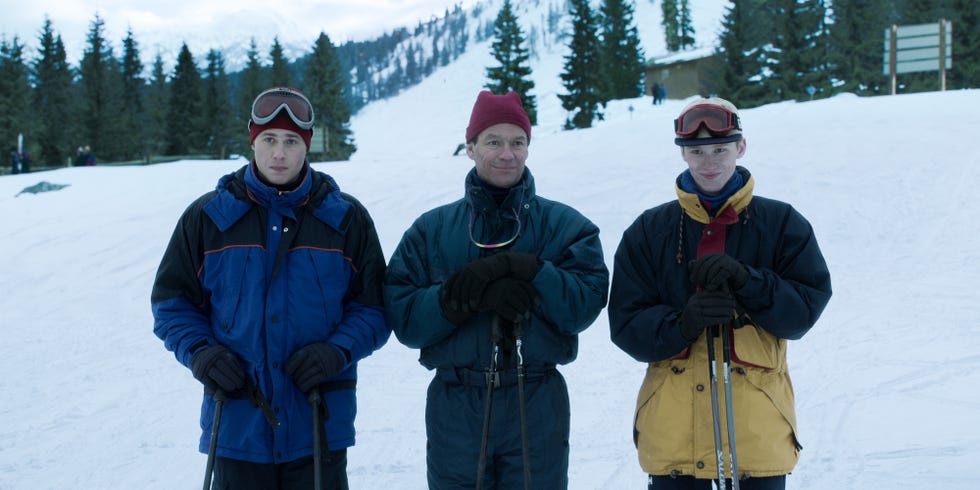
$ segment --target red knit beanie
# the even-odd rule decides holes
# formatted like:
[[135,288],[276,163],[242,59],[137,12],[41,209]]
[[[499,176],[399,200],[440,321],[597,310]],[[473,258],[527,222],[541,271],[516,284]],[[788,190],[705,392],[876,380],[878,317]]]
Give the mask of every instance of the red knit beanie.
[[531,125],[519,95],[515,92],[511,91],[504,95],[497,95],[485,90],[480,92],[473,108],[465,136],[465,141],[470,142],[488,127],[502,123],[508,123],[516,125],[523,129],[529,141],[531,137]]
[[310,148],[313,132],[312,128],[307,130],[302,129],[294,123],[285,110],[280,110],[276,117],[268,123],[264,125],[257,124],[251,121],[249,122],[250,144],[252,144],[258,135],[262,132],[269,129],[283,129],[293,131],[300,135],[304,142],[308,152]]

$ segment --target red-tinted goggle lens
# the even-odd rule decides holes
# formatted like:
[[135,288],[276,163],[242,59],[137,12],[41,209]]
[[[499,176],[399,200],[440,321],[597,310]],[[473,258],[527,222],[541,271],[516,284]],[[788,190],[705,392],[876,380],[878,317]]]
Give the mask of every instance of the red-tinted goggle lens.
[[287,88],[274,88],[261,93],[254,102],[251,111],[251,119],[255,124],[264,125],[273,120],[281,110],[285,109],[292,121],[300,128],[306,130],[311,129],[314,124],[314,113],[311,102],[300,93]]
[[737,115],[720,106],[712,104],[702,104],[693,106],[679,116],[675,121],[675,132],[678,137],[685,138],[695,136],[702,125],[714,136],[723,136],[735,129],[741,129],[739,120]]

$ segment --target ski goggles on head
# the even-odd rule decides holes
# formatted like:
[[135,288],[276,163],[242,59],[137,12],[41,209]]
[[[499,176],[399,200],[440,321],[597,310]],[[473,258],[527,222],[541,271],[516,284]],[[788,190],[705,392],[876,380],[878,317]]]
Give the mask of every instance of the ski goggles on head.
[[253,103],[250,116],[253,123],[260,125],[268,124],[284,109],[291,119],[300,129],[309,130],[314,126],[314,111],[311,103],[303,94],[294,89],[286,87],[274,87],[259,94]]
[[695,137],[702,126],[713,136],[724,136],[732,130],[741,130],[738,115],[721,106],[714,104],[698,104],[684,111],[675,121],[675,133],[680,138],[688,138]]

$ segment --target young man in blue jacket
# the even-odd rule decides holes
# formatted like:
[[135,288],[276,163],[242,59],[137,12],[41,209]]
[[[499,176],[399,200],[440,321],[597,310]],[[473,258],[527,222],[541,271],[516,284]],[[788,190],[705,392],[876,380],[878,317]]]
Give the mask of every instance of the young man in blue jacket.
[[[741,490],[782,490],[802,448],[797,431],[793,392],[787,361],[787,341],[801,338],[814,325],[832,295],[830,274],[810,223],[789,204],[753,195],[754,179],[747,169],[736,164],[748,148],[736,107],[722,98],[696,99],[683,110],[675,122],[675,141],[688,168],[674,182],[678,199],[647,210],[624,232],[614,259],[614,272],[608,311],[612,340],[631,357],[648,365],[639,394],[634,422],[634,437],[641,467],[649,476],[650,490],[709,490],[722,473],[730,486],[734,475]],[[710,384],[711,367],[720,379],[729,356],[731,397],[721,398]],[[725,409],[732,409],[732,428],[728,425]],[[718,419],[713,416],[714,401],[718,401]],[[708,362],[715,351],[715,365]]]
[[555,366],[573,361],[577,354],[577,335],[594,321],[607,301],[608,272],[603,259],[598,228],[572,207],[536,195],[533,176],[525,166],[531,134],[531,123],[516,92],[498,96],[483,90],[475,101],[466,135],[466,153],[476,164],[466,177],[464,198],[423,213],[406,232],[389,262],[385,283],[386,315],[398,339],[407,346],[421,349],[420,364],[436,372],[426,395],[427,473],[429,489],[476,488],[478,478],[486,489],[524,488],[525,477],[535,489],[563,489],[567,487],[569,408],[567,386]]
[[224,398],[217,441],[214,475],[215,488],[254,489],[308,489],[314,482],[313,392],[321,393],[321,478],[327,489],[347,489],[346,449],[354,444],[356,363],[382,346],[391,334],[383,315],[382,284],[386,265],[373,222],[365,208],[354,198],[342,192],[330,176],[312,169],[306,157],[313,132],[314,110],[308,99],[294,88],[274,87],[259,94],[253,104],[248,127],[254,158],[248,165],[220,179],[216,189],[193,201],[180,218],[158,270],[151,297],[155,333],[204,386],[200,450],[208,452],[217,398]]

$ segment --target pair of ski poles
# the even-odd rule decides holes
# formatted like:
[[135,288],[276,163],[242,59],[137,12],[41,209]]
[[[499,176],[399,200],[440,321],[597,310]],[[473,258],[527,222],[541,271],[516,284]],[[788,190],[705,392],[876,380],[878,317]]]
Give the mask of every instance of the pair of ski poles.
[[[312,411],[314,448],[313,460],[314,472],[314,490],[322,490],[322,470],[321,466],[323,441],[325,441],[321,419],[321,410],[326,407],[323,401],[318,387],[314,387],[309,396]],[[215,455],[219,429],[224,404],[227,399],[226,393],[220,388],[215,391],[213,397],[215,401],[215,411],[211,431],[211,435],[206,467],[206,471],[203,490],[211,490]],[[279,426],[279,421],[271,411],[263,398],[257,405],[263,410],[269,423],[275,428]],[[248,387],[253,397],[262,395],[249,380]]]
[[728,488],[725,476],[725,469],[724,454],[721,431],[721,422],[719,404],[717,365],[714,340],[720,330],[723,353],[723,388],[725,397],[727,432],[732,489],[739,490],[739,474],[735,435],[730,366],[731,360],[731,336],[728,325],[717,325],[709,328],[707,335],[707,351],[710,370],[710,388],[712,411],[714,439],[718,472],[718,489],[724,490]]
[[[481,449],[477,473],[476,490],[482,490],[486,470],[488,445],[494,393],[500,382],[498,361],[503,334],[499,315],[493,314],[491,321],[491,342],[492,348],[490,366],[486,373],[486,389],[484,419],[482,432]],[[526,406],[525,387],[525,380],[526,376],[523,355],[523,325],[518,321],[513,327],[517,360],[517,377],[522,448],[524,489],[530,490],[531,486],[529,440]]]

